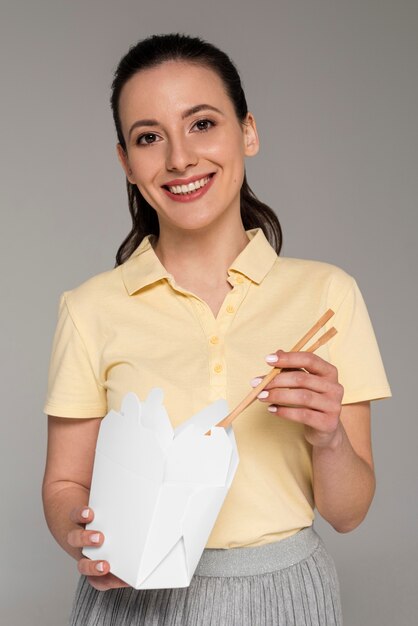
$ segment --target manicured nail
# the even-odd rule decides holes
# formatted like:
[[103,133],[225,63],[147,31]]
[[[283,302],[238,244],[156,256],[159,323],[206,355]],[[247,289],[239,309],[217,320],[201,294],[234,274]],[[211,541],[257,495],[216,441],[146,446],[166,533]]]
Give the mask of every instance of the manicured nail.
[[250,385],[253,387],[256,387],[261,383],[262,379],[263,378],[257,377],[250,381]]
[[83,509],[83,511],[81,513],[82,518],[87,519],[89,516],[89,509],[87,508],[85,509]]
[[274,363],[278,361],[278,356],[275,354],[270,354],[266,356],[265,359],[268,363]]
[[99,543],[100,541],[100,534],[98,533],[94,533],[90,535],[90,541],[93,543]]
[[264,399],[268,397],[269,396],[269,392],[264,390],[257,395],[257,398],[262,399]]
[[277,406],[273,405],[269,405],[271,406],[268,406],[268,411],[272,412],[273,413],[277,412]]
[[100,572],[103,572],[104,570],[104,566],[103,562],[100,562],[96,564],[96,570]]

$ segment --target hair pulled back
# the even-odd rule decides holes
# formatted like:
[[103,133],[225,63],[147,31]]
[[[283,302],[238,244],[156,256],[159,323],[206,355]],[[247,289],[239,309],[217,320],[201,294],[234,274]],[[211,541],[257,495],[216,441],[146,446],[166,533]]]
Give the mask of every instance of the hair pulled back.
[[[164,34],[152,36],[140,41],[130,49],[117,66],[112,84],[111,104],[118,140],[126,152],[126,144],[123,136],[119,112],[119,103],[121,91],[126,82],[139,71],[157,66],[167,61],[182,61],[205,66],[215,72],[221,79],[234,107],[238,120],[243,122],[248,111],[247,104],[238,71],[228,56],[213,45],[199,38],[181,34]],[[132,228],[118,250],[116,257],[116,266],[125,262],[146,236],[152,234],[159,236],[159,223],[156,211],[144,198],[136,185],[130,183],[127,178],[127,186],[129,209],[132,219]],[[273,210],[258,199],[249,186],[245,174],[240,193],[240,203],[241,217],[245,230],[260,227],[271,244],[279,255],[282,243],[282,233],[279,221]]]

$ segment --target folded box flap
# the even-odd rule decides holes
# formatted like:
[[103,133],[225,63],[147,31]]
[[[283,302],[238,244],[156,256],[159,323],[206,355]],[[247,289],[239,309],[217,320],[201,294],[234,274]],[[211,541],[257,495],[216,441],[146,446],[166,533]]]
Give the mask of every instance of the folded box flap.
[[142,555],[138,577],[139,581],[143,581],[154,571],[183,535],[183,522],[184,516],[190,496],[196,488],[194,485],[174,484],[163,484],[160,488],[158,500],[155,506],[152,519]]
[[190,578],[191,578],[200,559],[224,500],[227,491],[227,487],[207,487],[198,489],[190,496],[183,523],[183,536],[185,548],[187,570]]
[[166,467],[164,477],[165,482],[193,484],[225,486],[227,480],[232,452],[232,442],[224,428],[213,427],[210,437],[202,433],[192,424],[179,435],[175,437],[167,453]]
[[206,406],[201,410],[190,417],[174,429],[174,437],[178,437],[183,431],[193,424],[197,432],[204,434],[213,426],[223,419],[229,412],[227,401],[225,399],[221,398]]
[[146,399],[142,404],[142,409],[141,420],[143,427],[152,430],[156,435],[163,450],[165,450],[170,446],[173,439],[174,433],[167,411],[163,403],[164,393],[161,388],[153,387],[150,391]]
[[[96,446],[96,450],[111,460],[139,475],[143,475],[149,480],[160,482],[163,477],[165,461],[165,454],[161,441],[168,438],[166,430],[162,440],[156,428],[152,429],[143,426],[142,419],[143,406],[135,393],[127,393],[123,399],[120,413],[112,410],[104,417],[102,421]],[[158,398],[153,397],[150,404],[154,407],[158,407]]]

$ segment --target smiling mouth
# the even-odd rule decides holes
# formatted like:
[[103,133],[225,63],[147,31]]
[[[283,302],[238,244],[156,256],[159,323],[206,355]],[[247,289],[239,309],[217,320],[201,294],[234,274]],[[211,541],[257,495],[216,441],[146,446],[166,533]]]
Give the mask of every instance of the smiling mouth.
[[164,185],[162,186],[173,194],[186,196],[192,194],[198,190],[204,188],[209,182],[214,175],[214,173],[186,185],[176,185],[172,186]]

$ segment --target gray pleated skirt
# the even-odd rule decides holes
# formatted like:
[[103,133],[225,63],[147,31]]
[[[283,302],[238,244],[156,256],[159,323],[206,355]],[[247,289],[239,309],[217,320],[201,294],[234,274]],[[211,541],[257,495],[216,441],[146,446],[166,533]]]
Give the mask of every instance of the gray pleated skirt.
[[83,576],[79,579],[69,626],[306,626],[342,626],[342,618],[338,580],[334,564],[321,539],[312,528],[306,528],[289,538],[262,546],[227,549],[205,549],[189,587],[185,588],[146,590],[123,588],[106,591],[96,591]]

